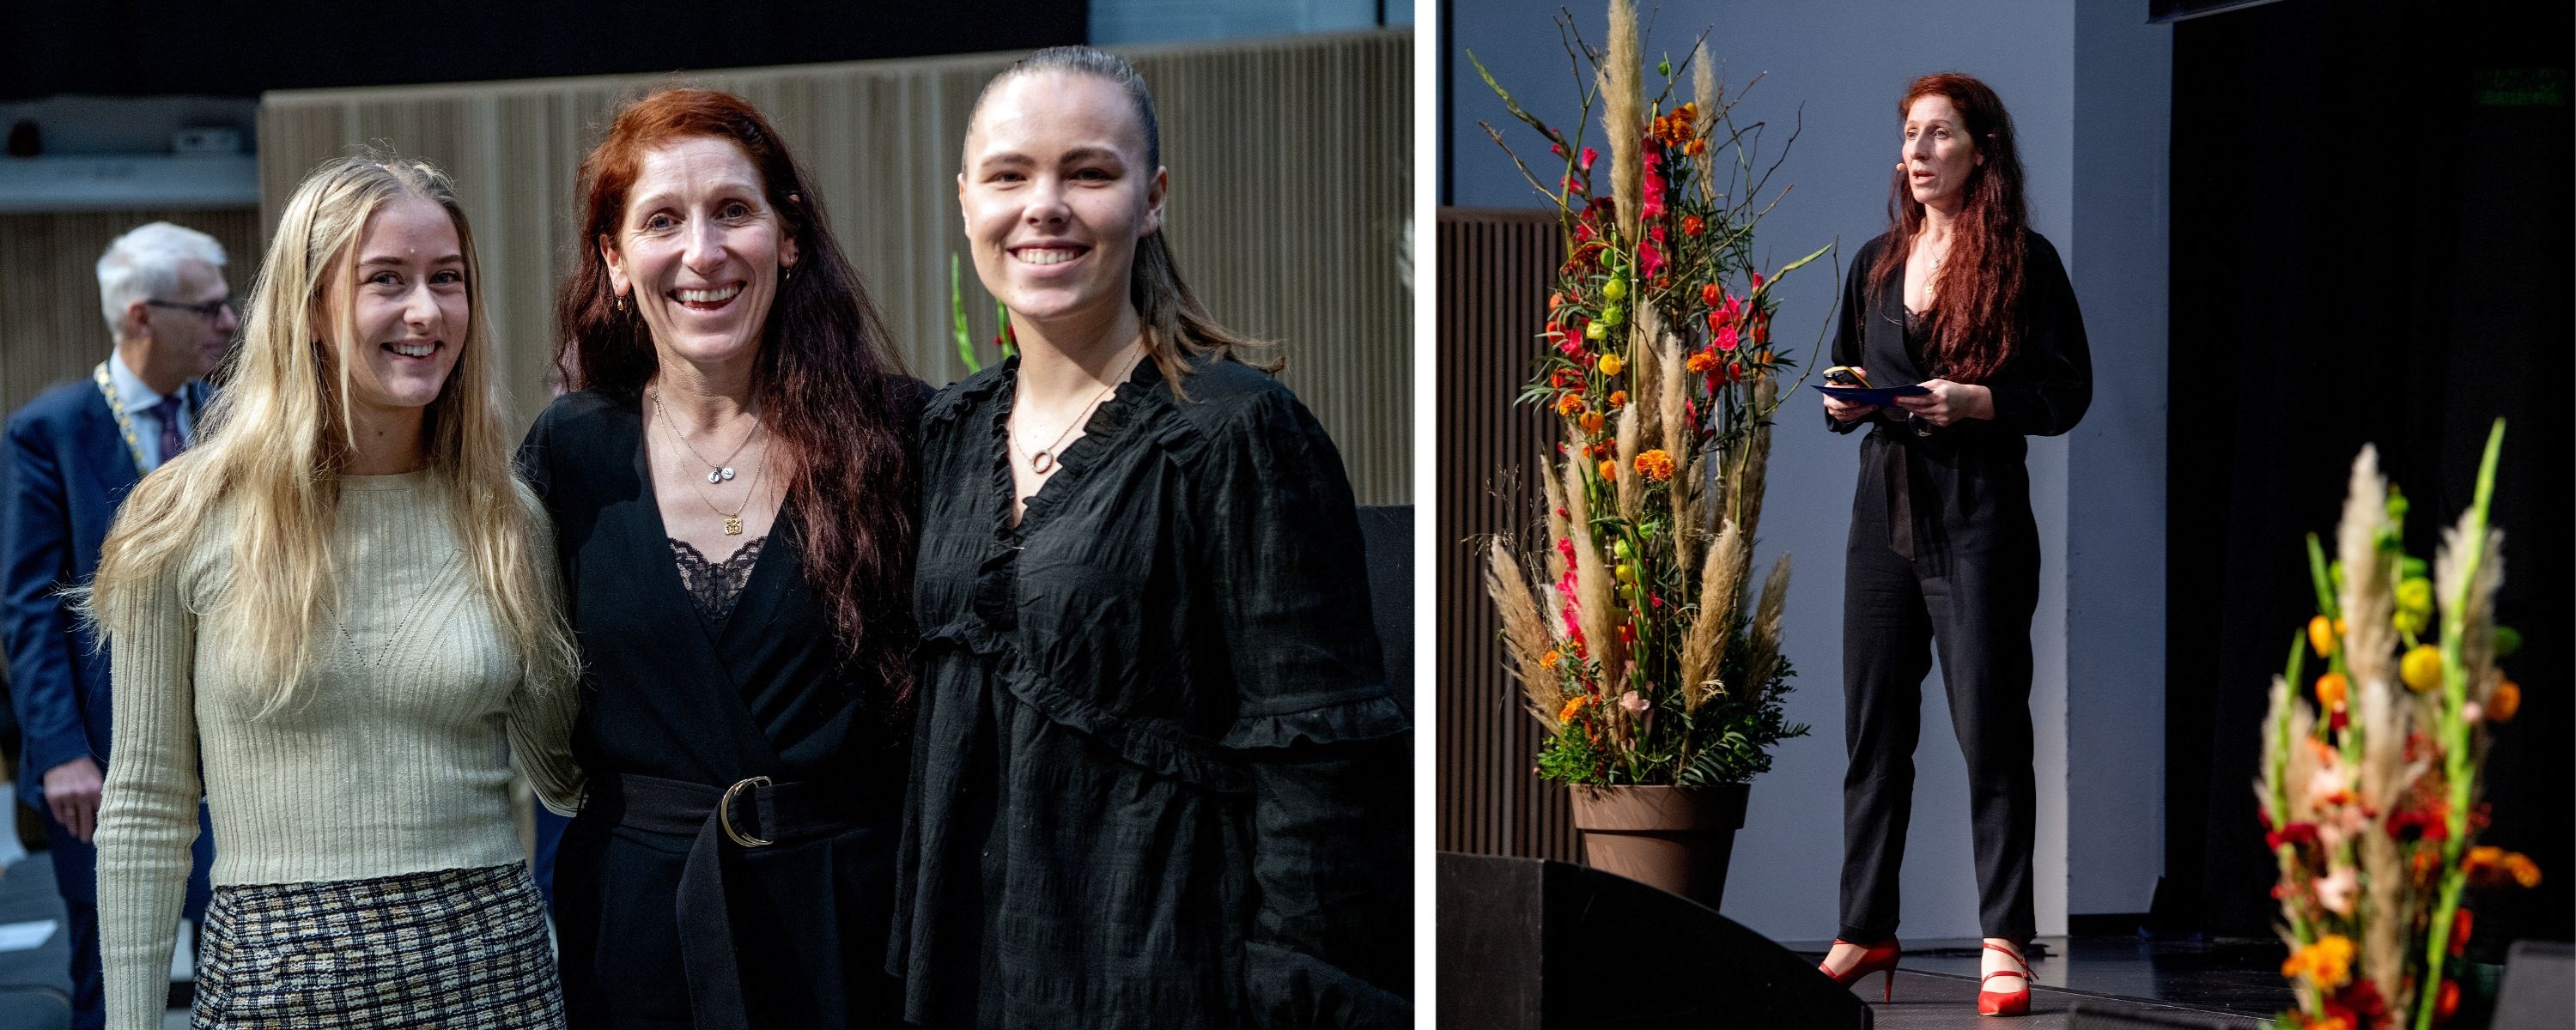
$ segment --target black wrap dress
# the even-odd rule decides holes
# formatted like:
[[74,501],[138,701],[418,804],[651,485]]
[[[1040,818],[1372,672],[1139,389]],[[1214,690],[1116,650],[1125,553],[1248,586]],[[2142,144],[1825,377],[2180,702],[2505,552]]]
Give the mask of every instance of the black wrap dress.
[[[592,794],[566,831],[557,860],[555,890],[566,1003],[573,1027],[893,1027],[899,989],[883,968],[905,760],[877,683],[852,682],[836,671],[832,622],[803,578],[799,498],[787,497],[730,611],[712,624],[702,617],[675,564],[649,475],[638,399],[583,392],[562,396],[539,417],[521,452],[521,466],[544,498],[558,531],[568,614],[582,649],[585,673],[572,750],[588,775]],[[684,931],[676,903],[698,834],[636,817],[635,775],[717,791],[752,777],[819,786],[841,803],[829,833],[768,833],[777,843],[755,848],[715,839],[728,942]],[[700,963],[729,943],[740,983],[739,1017],[693,1015],[689,949]],[[737,825],[756,837],[773,808],[746,790],[729,806]],[[916,409],[927,388],[908,382]]]
[[[1897,930],[1899,873],[1909,824],[1922,686],[1937,641],[1952,722],[1968,764],[1983,936],[2023,942],[2034,934],[2032,865],[2036,809],[2033,737],[2028,702],[2033,670],[2030,628],[2039,593],[2041,554],[2029,497],[2026,436],[2064,434],[2083,416],[2091,396],[2089,350],[2077,300],[2059,257],[2044,237],[2026,234],[2025,279],[2015,354],[1987,380],[1995,417],[1935,428],[1894,407],[1849,424],[1825,419],[1833,431],[1847,433],[1866,425],[1846,553],[1843,632],[1846,715],[1845,847],[1839,937],[1852,942],[1882,941]],[[1875,285],[1869,273],[1888,247],[1904,245],[1890,233],[1864,244],[1853,262],[1832,353],[1835,363],[1864,367],[1872,384],[1891,387],[1943,376],[1925,360],[1929,331],[1904,305],[1902,274]]]
[[891,962],[907,979],[906,1018],[930,1030],[966,1027],[1373,1027],[1409,1025],[1408,720],[1383,683],[1352,497],[1336,450],[1306,409],[1272,377],[1232,361],[1201,362],[1178,401],[1149,361],[1098,410],[1014,527],[1005,434],[1017,362],[991,369],[942,391],[923,416],[923,531],[914,589],[924,637],[916,662],[920,703]]

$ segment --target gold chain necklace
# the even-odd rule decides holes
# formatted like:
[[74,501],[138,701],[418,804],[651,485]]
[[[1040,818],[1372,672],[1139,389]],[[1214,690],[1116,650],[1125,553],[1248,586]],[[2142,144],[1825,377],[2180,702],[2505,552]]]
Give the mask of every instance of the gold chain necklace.
[[667,408],[658,398],[658,392],[648,391],[647,396],[652,400],[658,416],[691,456],[710,466],[711,470],[706,477],[708,483],[713,486],[736,478],[736,471],[732,466],[732,462],[760,432],[762,425],[755,414],[753,429],[722,462],[710,461],[698,452],[668,417]]
[[[730,536],[741,536],[744,531],[742,516],[757,495],[760,482],[765,471],[766,461],[764,460],[755,466],[747,485],[746,496],[734,511],[728,512],[719,507],[692,484],[690,491],[713,512],[724,519],[724,534]],[[673,435],[678,435],[676,428],[671,428]],[[728,468],[726,478],[732,478]]]
[[[1005,433],[1011,445],[1029,463],[1033,472],[1040,477],[1049,476],[1056,466],[1057,449],[1075,429],[1085,424],[1094,410],[1108,398],[1118,385],[1127,379],[1143,356],[1143,349],[1138,347],[1137,352],[1093,399],[1044,447],[1032,452],[1020,446],[1016,433]],[[1022,409],[1015,405],[1015,414]]]
[[128,411],[122,403],[106,363],[102,362],[94,368],[93,379],[109,407],[139,474],[147,474],[152,470],[141,447],[138,435],[132,425]]

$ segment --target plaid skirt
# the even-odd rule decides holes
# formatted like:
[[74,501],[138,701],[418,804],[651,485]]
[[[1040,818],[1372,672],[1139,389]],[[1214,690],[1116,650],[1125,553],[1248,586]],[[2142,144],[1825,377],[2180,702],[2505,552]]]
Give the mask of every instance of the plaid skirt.
[[524,863],[490,868],[448,870],[351,881],[217,887],[207,911],[191,1027],[293,1030],[346,1027],[561,1029],[565,1023],[544,906]]

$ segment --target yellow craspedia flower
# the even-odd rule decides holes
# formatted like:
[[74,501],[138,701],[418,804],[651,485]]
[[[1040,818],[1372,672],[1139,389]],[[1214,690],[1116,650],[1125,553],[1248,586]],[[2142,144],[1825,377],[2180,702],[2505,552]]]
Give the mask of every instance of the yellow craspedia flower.
[[1625,362],[1617,354],[1604,354],[1599,360],[1597,366],[1602,374],[1609,376],[1619,375],[1624,368]]
[[2401,678],[2410,689],[2420,692],[2430,691],[2442,686],[2443,668],[2440,651],[2434,645],[2424,644],[2411,649],[2402,657],[2400,670]]

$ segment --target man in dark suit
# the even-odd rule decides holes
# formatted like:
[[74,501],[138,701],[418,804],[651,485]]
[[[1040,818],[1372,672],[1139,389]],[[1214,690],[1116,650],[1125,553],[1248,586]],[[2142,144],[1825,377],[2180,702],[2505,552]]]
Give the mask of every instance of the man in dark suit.
[[[104,1020],[93,842],[110,739],[109,662],[60,596],[63,588],[89,581],[117,506],[142,476],[188,447],[208,393],[200,379],[220,361],[238,322],[223,273],[225,254],[214,238],[168,223],[151,223],[117,238],[97,264],[104,314],[114,338],[114,348],[89,376],[38,395],[8,418],[0,454],[0,631],[5,631],[11,703],[24,735],[16,781],[21,799],[43,814],[56,878],[68,912],[76,1028],[97,1028]],[[201,817],[188,911],[192,919],[203,911],[212,838]]]

